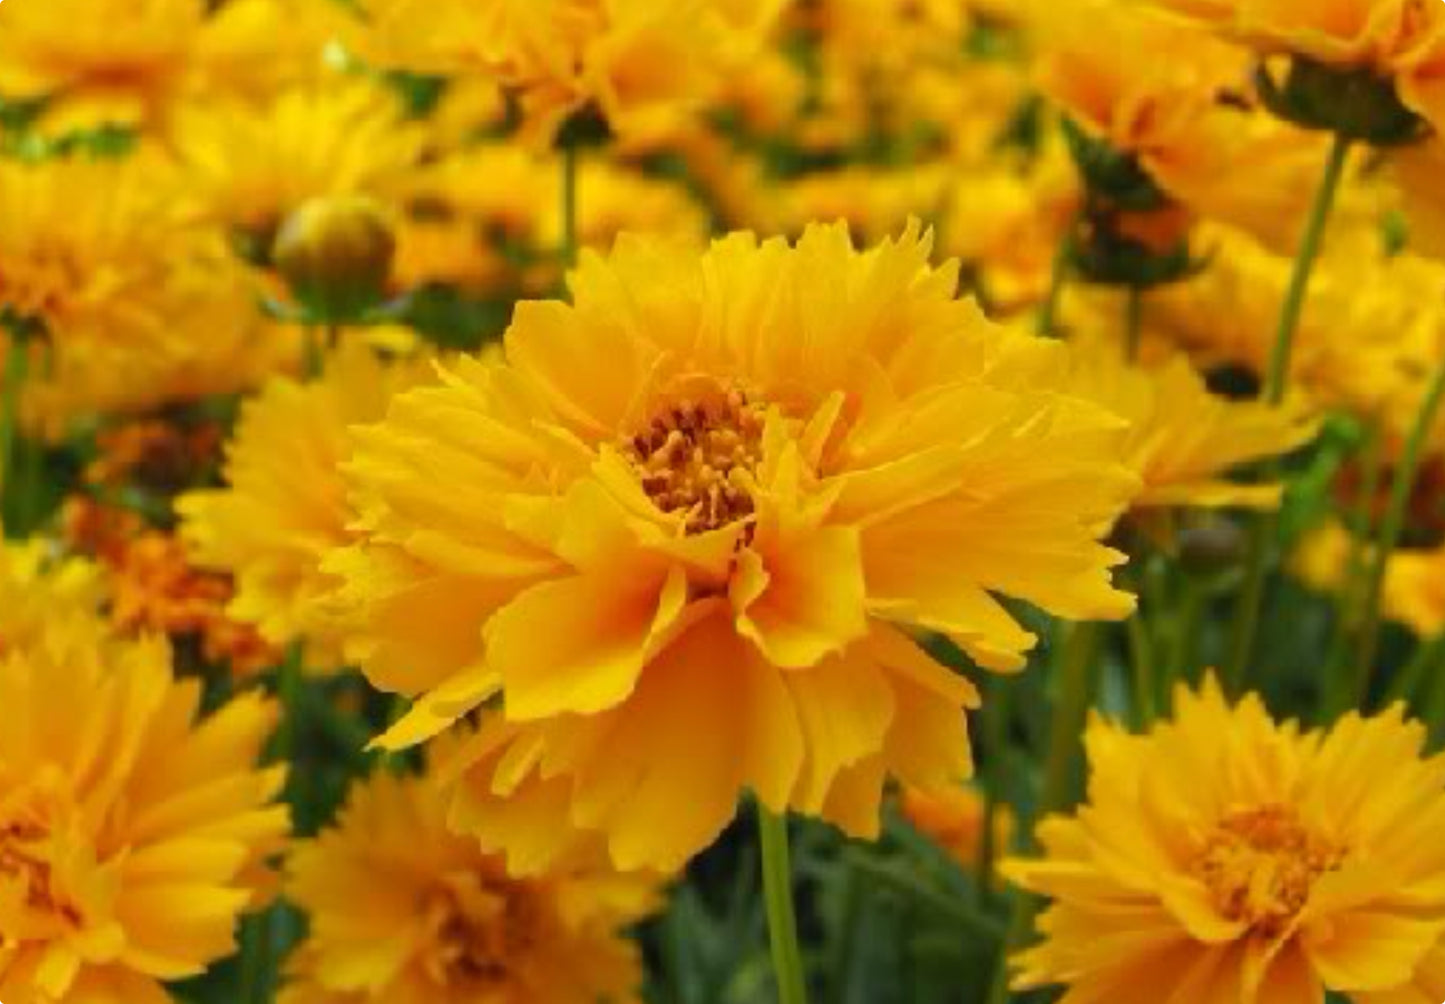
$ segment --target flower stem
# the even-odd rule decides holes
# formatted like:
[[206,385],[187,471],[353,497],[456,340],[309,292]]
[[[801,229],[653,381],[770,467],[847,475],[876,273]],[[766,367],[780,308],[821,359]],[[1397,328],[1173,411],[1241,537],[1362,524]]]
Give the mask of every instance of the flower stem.
[[1386,707],[1402,701],[1411,703],[1427,678],[1432,667],[1437,666],[1445,652],[1445,632],[1428,639],[1421,639],[1408,663],[1397,672],[1386,694],[1383,704]]
[[[19,402],[27,372],[28,354],[26,342],[13,332],[9,337],[5,359],[3,382],[0,386],[0,500],[6,500],[6,494],[9,490],[18,420]],[[8,507],[0,507],[1,514]]]
[[1407,439],[1395,473],[1388,505],[1371,558],[1362,605],[1362,620],[1354,664],[1353,687],[1349,694],[1354,706],[1360,706],[1367,696],[1373,672],[1373,665],[1377,652],[1383,588],[1389,561],[1401,538],[1416,477],[1435,422],[1445,398],[1445,364],[1442,364],[1432,379],[1419,412]]
[[807,993],[798,938],[791,883],[791,871],[786,817],[772,812],[759,803],[758,814],[764,892],[779,1004],[807,1004]]
[[561,258],[564,269],[570,269],[576,265],[579,251],[578,228],[578,182],[580,154],[577,143],[564,143],[561,150],[562,162],[562,233]]
[[[1328,157],[1305,228],[1281,311],[1262,393],[1263,400],[1272,405],[1282,404],[1286,394],[1294,341],[1306,302],[1310,279],[1322,249],[1325,230],[1342,180],[1351,142],[1346,136],[1335,134]],[[1239,693],[1245,683],[1248,666],[1253,654],[1263,603],[1271,556],[1278,534],[1278,514],[1268,513],[1258,518],[1251,536],[1246,579],[1235,614],[1234,627],[1225,674],[1225,683],[1231,693]]]
[[1362,488],[1350,528],[1352,539],[1344,580],[1337,589],[1336,609],[1325,661],[1326,688],[1336,688],[1345,686],[1341,678],[1348,670],[1349,646],[1360,611],[1361,587],[1366,571],[1366,555],[1375,530],[1374,509],[1383,469],[1383,437],[1379,428],[1372,425],[1367,431],[1361,459],[1363,474]]
[[[1083,732],[1092,697],[1092,668],[1100,638],[1100,624],[1089,622],[1073,624],[1063,641],[1055,664],[1056,690],[1051,722],[1049,751],[1038,809],[1039,818],[1068,809],[1077,801],[1075,780]],[[1015,890],[1005,940],[987,1000],[989,1004],[1006,1004],[1009,998],[1008,958],[1011,951],[1022,944],[1028,936],[1040,903],[1036,896]],[[1022,832],[1031,833],[1034,827],[1025,819]]]
[[1157,714],[1157,683],[1155,672],[1154,648],[1147,626],[1141,614],[1136,612],[1126,623],[1128,636],[1133,688],[1133,699],[1136,723],[1139,728],[1146,729],[1152,725]]
[[1036,330],[1039,335],[1053,337],[1056,333],[1058,311],[1064,289],[1067,283],[1073,258],[1074,239],[1073,234],[1079,220],[1075,217],[1070,220],[1068,227],[1056,251],[1052,264],[1049,285],[1044,302],[1041,306],[1036,323]]

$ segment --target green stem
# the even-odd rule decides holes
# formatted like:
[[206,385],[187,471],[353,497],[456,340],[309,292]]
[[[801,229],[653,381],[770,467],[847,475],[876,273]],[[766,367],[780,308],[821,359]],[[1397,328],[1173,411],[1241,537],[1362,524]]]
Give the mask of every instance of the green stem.
[[1160,687],[1166,710],[1172,708],[1174,687],[1182,680],[1188,679],[1192,683],[1194,657],[1199,628],[1206,601],[1206,589],[1187,575],[1183,579],[1179,601],[1179,612],[1169,654],[1160,683]]
[[779,1004],[807,1004],[807,994],[792,894],[789,843],[786,817],[772,812],[760,804],[757,808],[758,814],[764,893]]
[[1071,219],[1053,259],[1048,290],[1037,319],[1036,326],[1037,333],[1043,336],[1052,336],[1056,335],[1057,316],[1063,292],[1067,284],[1071,264],[1073,259],[1074,231],[1079,221],[1076,217]]
[[[1325,660],[1326,688],[1332,695],[1335,689],[1346,687],[1343,677],[1348,668],[1349,643],[1359,615],[1360,588],[1366,574],[1366,555],[1375,530],[1374,505],[1383,471],[1383,437],[1377,427],[1368,428],[1362,459],[1364,475],[1361,492],[1350,527],[1352,539],[1345,577],[1337,590],[1335,615]],[[1334,705],[1332,696],[1327,703]]]
[[1142,329],[1143,289],[1136,285],[1131,285],[1127,287],[1126,302],[1125,349],[1126,360],[1131,363],[1138,360]]
[[[1282,307],[1261,397],[1268,403],[1276,406],[1283,403],[1286,394],[1294,342],[1306,301],[1311,276],[1322,249],[1325,230],[1340,186],[1351,141],[1338,133],[1332,141],[1328,157],[1304,231]],[[1267,513],[1258,518],[1251,536],[1246,578],[1234,619],[1234,630],[1224,677],[1230,693],[1238,694],[1243,688],[1254,649],[1272,554],[1278,535],[1279,518],[1277,513]]]
[[[1039,818],[1071,808],[1077,802],[1076,771],[1081,754],[1082,737],[1092,696],[1092,668],[1100,638],[1100,624],[1089,622],[1074,624],[1063,641],[1056,665],[1056,691],[1051,723],[1049,750],[1039,808]],[[1004,1004],[1009,1000],[1008,961],[1010,952],[1027,940],[1041,902],[1036,896],[1016,891],[1013,896],[1008,929],[988,997],[988,1004]],[[1021,830],[1030,834],[1034,828],[1026,823]]]
[[1074,806],[1078,796],[1076,781],[1083,731],[1091,701],[1092,667],[1100,639],[1100,625],[1093,622],[1082,622],[1072,626],[1064,642],[1058,666],[1057,690],[1050,731],[1050,746],[1040,804],[1041,815],[1062,811]]
[[574,143],[567,143],[562,146],[562,232],[561,259],[565,269],[570,269],[576,265],[579,251],[578,228],[578,180],[580,160],[579,147]]
[[1434,376],[1407,440],[1394,476],[1388,505],[1366,579],[1360,634],[1354,665],[1353,687],[1350,693],[1354,706],[1361,706],[1368,693],[1377,652],[1383,588],[1389,561],[1399,543],[1403,531],[1416,478],[1425,450],[1445,396],[1445,364],[1441,364]]
[[1445,741],[1445,668],[1437,663],[1423,717],[1428,730],[1430,742],[1429,747],[1431,751],[1438,750]]
[[839,927],[834,935],[828,970],[830,985],[829,998],[832,1004],[847,1004],[852,962],[854,955],[859,913],[863,903],[863,888],[859,878],[859,871],[851,860],[846,862],[842,870],[841,907],[839,917]]
[[1157,685],[1152,641],[1142,614],[1136,612],[1126,623],[1128,635],[1133,688],[1133,700],[1137,726],[1142,730],[1152,725],[1157,715],[1156,689]]
[[1397,672],[1389,687],[1383,703],[1386,708],[1401,701],[1409,703],[1420,690],[1431,668],[1437,665],[1445,653],[1445,632],[1430,639],[1421,639],[1408,663]]
[[[3,382],[0,386],[0,500],[8,502],[8,497],[17,430],[19,403],[28,368],[28,350],[25,341],[15,333],[8,335],[8,344],[5,360]],[[6,510],[9,505],[0,507],[0,514]]]

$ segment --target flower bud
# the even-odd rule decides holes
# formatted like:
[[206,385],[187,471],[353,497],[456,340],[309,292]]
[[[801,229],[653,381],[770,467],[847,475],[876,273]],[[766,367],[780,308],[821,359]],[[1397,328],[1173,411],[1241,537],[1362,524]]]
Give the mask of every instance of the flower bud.
[[356,320],[359,314],[383,300],[396,248],[396,239],[387,213],[374,201],[361,195],[313,199],[295,210],[281,226],[273,247],[273,262],[300,302],[321,321],[336,323]]

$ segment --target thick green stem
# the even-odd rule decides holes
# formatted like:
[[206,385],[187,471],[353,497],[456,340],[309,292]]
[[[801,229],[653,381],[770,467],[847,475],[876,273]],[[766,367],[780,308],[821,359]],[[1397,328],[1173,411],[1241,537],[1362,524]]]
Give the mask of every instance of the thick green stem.
[[580,161],[580,152],[576,143],[564,143],[561,150],[562,162],[562,199],[561,210],[562,218],[561,259],[564,268],[571,269],[577,262],[579,250],[578,225],[578,180]]
[[788,835],[786,818],[758,805],[758,814],[764,893],[779,1004],[807,1004],[807,993],[794,909]]
[[[1351,141],[1342,135],[1335,135],[1313,205],[1306,223],[1281,311],[1262,392],[1263,400],[1272,405],[1280,405],[1285,399],[1294,343],[1307,298],[1310,279],[1323,246],[1323,238],[1343,176]],[[1255,645],[1272,555],[1278,535],[1279,517],[1274,512],[1259,516],[1251,536],[1246,578],[1234,619],[1234,627],[1224,679],[1231,693],[1238,693],[1243,689]]]
[[1397,466],[1386,511],[1379,536],[1372,554],[1363,598],[1360,634],[1354,662],[1353,685],[1348,695],[1356,707],[1360,707],[1367,696],[1374,668],[1373,664],[1377,653],[1382,594],[1389,561],[1401,539],[1417,474],[1428,442],[1445,397],[1445,364],[1442,364],[1432,379]]
[[[3,382],[0,386],[0,501],[6,500],[11,486],[11,475],[18,421],[19,402],[27,373],[28,361],[28,351],[24,340],[13,333],[9,336],[5,360]],[[9,507],[0,506],[0,513]]]

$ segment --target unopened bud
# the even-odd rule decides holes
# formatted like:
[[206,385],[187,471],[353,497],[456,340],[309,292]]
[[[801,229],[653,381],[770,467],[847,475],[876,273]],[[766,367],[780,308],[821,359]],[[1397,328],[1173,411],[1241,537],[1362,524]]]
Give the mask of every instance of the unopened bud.
[[383,301],[396,247],[396,239],[386,211],[373,200],[359,195],[312,199],[293,212],[280,227],[273,249],[272,260],[301,304],[327,322],[355,321],[360,313]]

